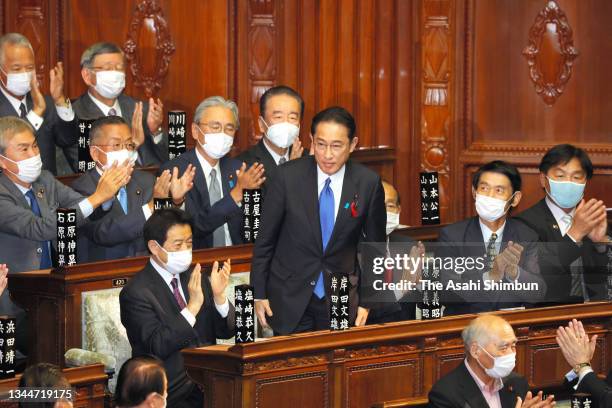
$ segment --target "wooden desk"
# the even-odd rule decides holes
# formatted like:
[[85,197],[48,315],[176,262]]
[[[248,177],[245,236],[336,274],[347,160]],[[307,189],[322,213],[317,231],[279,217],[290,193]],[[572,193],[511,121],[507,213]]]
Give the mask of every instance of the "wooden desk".
[[[106,383],[108,378],[104,371],[104,365],[94,365],[75,368],[67,368],[62,371],[72,387],[76,388],[76,397],[73,403],[75,408],[104,408]],[[22,375],[18,375],[14,378],[0,381],[0,394],[12,389],[17,388]],[[10,403],[0,402],[0,407],[17,407],[18,403]]]
[[[434,382],[454,368],[465,359],[460,332],[476,315],[462,315],[431,321],[413,321],[355,328],[345,332],[331,333],[326,331],[281,337],[244,345],[226,346],[220,345],[183,351],[188,374],[205,388],[205,407],[279,408],[284,407],[369,407],[378,402],[399,399],[408,399],[416,405],[421,405]],[[599,302],[519,311],[498,312],[512,324],[518,338],[516,371],[526,376],[532,388],[538,389],[558,386],[569,369],[555,342],[555,329],[572,318],[582,319],[588,332],[599,335],[597,350],[593,361],[594,371],[604,374],[612,367],[612,307],[610,303]]]

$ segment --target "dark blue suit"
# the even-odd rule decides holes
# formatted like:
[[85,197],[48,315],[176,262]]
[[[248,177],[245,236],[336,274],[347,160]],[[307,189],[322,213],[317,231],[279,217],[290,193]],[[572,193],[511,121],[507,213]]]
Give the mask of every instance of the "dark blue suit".
[[185,203],[185,210],[193,219],[194,225],[193,248],[197,249],[213,247],[213,231],[227,222],[233,245],[243,244],[242,229],[242,210],[229,194],[236,182],[236,170],[240,169],[242,162],[227,156],[218,160],[221,171],[223,198],[211,206],[207,185],[203,170],[197,157],[195,149],[191,149],[172,161],[166,163],[160,168],[160,172],[167,169],[171,171],[174,167],[178,167],[180,176],[184,173],[190,163],[197,168],[194,180],[194,187],[187,195]]

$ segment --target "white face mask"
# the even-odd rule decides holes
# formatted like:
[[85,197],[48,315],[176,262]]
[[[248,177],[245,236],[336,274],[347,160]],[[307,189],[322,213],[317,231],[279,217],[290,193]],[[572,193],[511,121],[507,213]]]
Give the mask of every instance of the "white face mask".
[[100,71],[96,73],[96,81],[95,90],[102,96],[109,99],[114,99],[121,94],[125,86],[125,73],[118,71]]
[[17,96],[23,96],[30,92],[31,88],[31,82],[33,74],[33,71],[30,71],[18,73],[7,73],[2,70],[5,74],[7,78],[6,84],[4,84],[6,89],[11,93]]
[[389,235],[399,226],[399,213],[394,213],[387,211],[387,219],[386,230],[386,234]]
[[188,250],[169,252],[165,250],[162,246],[158,244],[158,245],[167,255],[167,261],[165,265],[164,265],[167,271],[174,275],[182,273],[186,271],[190,267],[192,260],[192,250]]
[[499,199],[479,194],[476,194],[475,204],[476,210],[480,218],[486,221],[491,222],[495,221],[502,217],[506,212],[506,207],[507,203],[513,199],[514,194],[506,201]]
[[483,347],[479,345],[482,350],[494,360],[494,366],[491,368],[485,368],[478,359],[477,361],[485,371],[488,376],[492,378],[504,378],[508,376],[513,370],[515,366],[516,357],[516,353],[513,353],[501,356],[495,357],[491,356]]
[[[15,162],[7,157],[3,156],[5,159],[14,163],[18,166],[18,174],[13,173],[16,177],[25,183],[31,183],[38,179],[41,173],[42,169],[42,162],[40,154],[30,158]],[[6,170],[10,172],[7,168]]]
[[230,150],[233,144],[233,137],[222,132],[218,133],[205,133],[197,126],[198,130],[204,135],[205,144],[198,142],[209,156],[214,159],[219,159],[225,156]]
[[267,129],[266,135],[269,140],[275,145],[280,148],[287,148],[292,145],[295,140],[299,134],[299,127],[295,125],[288,122],[284,122],[275,124],[269,127],[263,118],[262,119],[263,123],[266,125]]
[[97,146],[95,146],[99,151],[105,154],[107,158],[106,163],[103,167],[104,170],[109,169],[115,162],[119,165],[123,164],[127,160],[131,161],[131,152],[126,149],[118,150],[120,151],[115,151],[105,152]]

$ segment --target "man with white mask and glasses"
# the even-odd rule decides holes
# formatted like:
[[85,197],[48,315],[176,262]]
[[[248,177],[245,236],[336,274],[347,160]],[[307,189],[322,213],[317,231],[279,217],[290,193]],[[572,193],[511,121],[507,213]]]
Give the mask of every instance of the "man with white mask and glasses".
[[244,189],[258,189],[265,180],[263,164],[254,163],[247,170],[247,165],[229,156],[239,124],[237,104],[220,96],[213,96],[202,101],[195,110],[191,131],[192,136],[196,142],[196,146],[173,160],[163,165],[160,171],[177,167],[181,175],[186,171],[195,168],[194,188],[186,194],[184,202],[175,200],[175,205],[183,205],[186,212],[193,218],[194,230],[194,248],[199,249],[243,244],[242,228],[243,212],[241,206]]
[[58,171],[56,161],[56,147],[66,147],[76,144],[78,135],[77,121],[69,99],[65,97],[64,92],[63,66],[61,62],[49,71],[50,81],[50,95],[43,95],[36,74],[35,56],[31,45],[27,38],[18,33],[8,33],[0,37],[0,117],[9,116],[19,117],[29,122],[34,129],[44,169],[56,175]]
[[258,119],[258,125],[262,136],[256,145],[241,153],[237,158],[249,165],[256,163],[263,164],[266,174],[267,182],[261,187],[265,196],[266,184],[270,183],[278,170],[278,167],[288,161],[302,157],[305,153],[299,137],[301,121],[304,113],[304,102],[301,96],[293,89],[283,84],[267,89],[260,99],[260,115]]
[[221,266],[215,261],[209,274],[203,271],[199,263],[191,269],[193,241],[191,218],[183,211],[175,208],[157,210],[146,222],[143,231],[144,240],[151,255],[148,264],[129,281],[120,294],[121,322],[126,329],[132,350],[132,356],[154,355],[163,361],[168,381],[168,407],[203,407],[203,396],[198,386],[188,378],[181,353],[181,349],[215,344],[217,338],[227,339],[233,336],[234,320],[234,308],[225,295],[231,268],[229,259]]
[[[146,248],[141,239],[144,223],[152,214],[154,207],[154,198],[163,199],[171,196],[178,201],[182,201],[186,193],[192,188],[195,169],[193,168],[178,178],[178,169],[166,170],[157,178],[149,172],[136,169],[129,183],[120,189],[116,197],[102,205],[101,211],[108,212],[82,228],[79,235],[79,250],[77,254],[80,262],[94,262],[142,255],[146,254]],[[97,183],[104,171],[116,163],[120,164],[130,160],[130,153],[135,151],[136,147],[133,141],[129,127],[123,118],[116,116],[106,116],[95,121],[90,131],[90,154],[97,166],[81,176],[72,183],[72,187],[81,194],[87,195],[95,190]]]
[[462,332],[466,358],[457,367],[434,384],[429,394],[429,408],[552,408],[555,404],[553,394],[542,400],[542,390],[534,396],[528,389],[528,383],[525,378],[513,372],[516,364],[516,349],[517,339],[511,325],[499,316],[485,314],[474,319]]
[[453,261],[452,267],[448,267],[446,261],[441,269],[441,280],[444,286],[442,302],[446,308],[445,315],[482,312],[506,308],[528,306],[541,300],[545,293],[545,284],[540,274],[538,262],[537,234],[521,222],[515,220],[509,214],[512,208],[517,206],[522,198],[521,187],[521,177],[516,166],[502,161],[494,161],[483,165],[475,173],[472,180],[472,194],[477,215],[442,228],[435,251],[436,258],[444,260],[449,259]]
[[[167,137],[162,130],[163,116],[163,105],[160,99],[149,98],[148,102],[140,102],[124,93],[127,66],[123,50],[113,43],[101,42],[92,45],[83,52],[81,59],[81,75],[83,80],[88,87],[88,91],[77,99],[74,103],[75,112],[78,118],[92,120],[105,116],[120,116],[130,124],[133,140],[137,147],[135,152],[137,166],[156,166],[166,161],[168,157],[167,148]],[[78,156],[76,144],[69,149],[65,149],[65,153],[72,167],[76,170]]]
[[608,229],[606,207],[603,201],[595,198],[584,198],[585,187],[593,175],[593,166],[586,152],[580,148],[567,144],[560,144],[553,147],[544,154],[539,167],[540,173],[540,184],[546,196],[533,206],[516,216],[537,233],[543,250],[540,260],[540,268],[549,288],[545,302],[554,304],[601,300],[606,300],[606,289],[607,265],[606,246],[610,244]]

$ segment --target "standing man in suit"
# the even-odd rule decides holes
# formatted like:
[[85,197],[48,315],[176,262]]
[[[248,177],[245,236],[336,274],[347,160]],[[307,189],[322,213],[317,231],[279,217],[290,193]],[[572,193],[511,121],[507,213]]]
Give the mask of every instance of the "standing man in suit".
[[130,164],[114,165],[101,176],[93,193],[86,198],[60,182],[49,172],[42,169],[40,153],[31,125],[21,119],[13,117],[0,118],[0,166],[2,170],[0,177],[0,240],[0,257],[9,267],[12,273],[52,268],[51,253],[55,247],[57,235],[56,212],[57,208],[75,208],[77,212],[77,226],[83,225],[94,210],[107,201],[114,198],[120,188],[128,183],[133,169]]
[[350,303],[349,311],[352,322],[357,326],[365,325],[369,310],[359,299],[361,274],[356,263],[358,242],[384,242],[386,217],[383,189],[378,175],[364,166],[348,159],[358,142],[355,132],[356,126],[352,115],[342,107],[332,107],[319,112],[313,119],[311,128],[315,155],[288,162],[271,183],[264,203],[261,226],[253,254],[251,280],[255,291],[256,311],[260,324],[272,327],[277,334],[285,334],[330,328],[328,289],[332,273],[348,275]]
[[549,303],[571,303],[606,299],[606,290],[605,283],[607,275],[606,245],[610,243],[608,232],[606,206],[603,201],[592,198],[587,201],[583,199],[585,186],[593,174],[593,167],[590,159],[584,150],[568,144],[553,146],[544,156],[540,164],[540,183],[547,196],[516,217],[522,221],[537,233],[543,252],[540,258],[540,267],[548,286],[548,290],[545,301]]
[[[178,169],[174,169],[174,175],[167,169],[157,179],[150,172],[135,170],[129,183],[120,189],[116,197],[102,205],[102,211],[108,212],[106,215],[84,226],[79,237],[79,261],[90,262],[117,259],[146,254],[146,248],[142,238],[142,230],[146,220],[151,216],[154,208],[154,198],[168,198],[171,191],[174,199],[181,201],[193,185],[195,169],[191,168],[179,179],[177,175]],[[130,153],[136,150],[128,124],[119,116],[106,116],[95,121],[90,131],[90,154],[97,166],[84,174],[73,182],[72,187],[84,196],[93,193],[103,172],[116,163],[120,164],[129,160]]]
[[237,159],[243,161],[249,166],[255,163],[263,164],[268,182],[262,186],[262,191],[265,197],[266,184],[269,184],[274,177],[280,165],[290,160],[302,157],[304,149],[299,138],[301,120],[304,112],[304,102],[301,96],[293,89],[284,85],[280,85],[268,89],[260,98],[260,116],[258,120],[259,128],[264,137],[254,146],[240,154]]
[[[412,258],[421,257],[425,252],[425,247],[421,242],[417,243],[409,237],[397,232],[401,210],[400,195],[393,185],[383,180],[382,183],[384,191],[387,221],[386,226],[386,256],[393,258],[397,256],[407,254]],[[383,300],[380,304],[372,306],[368,318],[368,324],[376,324],[416,319],[416,304],[421,291],[398,291],[385,291]],[[388,283],[406,280],[417,282],[421,279],[421,269],[398,269],[394,268],[386,270],[382,277],[384,281]]]
[[233,337],[234,309],[225,294],[231,269],[229,258],[220,269],[218,262],[214,262],[210,276],[202,275],[199,263],[191,270],[192,252],[192,225],[189,217],[183,210],[173,208],[157,210],[145,224],[143,236],[148,249],[151,254],[149,262],[144,269],[134,276],[120,293],[121,322],[126,329],[132,350],[132,356],[154,355],[163,361],[168,381],[168,407],[203,407],[203,397],[199,388],[187,377],[181,352],[182,348],[197,347],[214,344],[217,338],[228,338]]
[[552,408],[554,404],[552,394],[542,401],[542,390],[534,397],[528,390],[528,383],[525,378],[513,372],[515,367],[517,339],[511,325],[499,316],[485,314],[474,319],[462,332],[466,358],[452,371],[437,381],[433,386],[429,394],[429,408]]
[[[102,42],[91,45],[81,56],[81,75],[89,90],[74,102],[74,107],[77,117],[81,119],[96,119],[103,116],[120,116],[131,124],[134,142],[137,146],[137,166],[158,166],[168,159],[167,146],[167,137],[162,130],[163,116],[163,105],[160,99],[149,98],[148,102],[138,102],[134,99],[124,94],[126,65],[124,53],[116,44]],[[75,165],[78,161],[77,148],[75,144],[65,152],[72,167],[76,170]]]
[[[512,207],[516,207],[522,198],[520,173],[514,165],[501,161],[494,161],[481,166],[472,178],[472,190],[477,216],[441,228],[436,258],[451,259],[456,263],[463,259],[473,259],[473,263],[466,262],[458,267],[441,270],[441,278],[445,289],[449,289],[449,284],[459,285],[477,281],[480,285],[480,290],[446,290],[443,302],[446,307],[445,314],[475,313],[525,305],[536,302],[545,295],[545,284],[540,274],[538,259],[537,234],[522,223],[509,216]],[[485,290],[485,281],[497,283],[534,284],[533,290]]]
[[185,205],[185,211],[190,214],[194,221],[194,248],[199,249],[243,244],[242,224],[243,220],[241,204],[244,189],[257,189],[265,181],[263,165],[255,163],[247,169],[246,164],[228,156],[234,141],[234,137],[239,127],[238,107],[234,102],[219,96],[213,96],[202,101],[195,110],[193,122],[191,127],[192,135],[196,142],[196,147],[162,166],[161,170],[178,168],[181,174],[187,169],[195,168],[194,188],[187,195],[183,202],[175,200],[175,205]]
[[69,99],[64,96],[63,87],[63,67],[60,61],[50,72],[50,91],[51,95],[43,96],[36,77],[34,53],[31,45],[27,38],[17,33],[6,33],[0,39],[0,117],[9,116],[19,117],[29,122],[35,130],[35,134],[44,169],[49,171],[54,175],[58,174],[56,162],[56,146],[64,147],[76,144],[78,136],[77,121]]

